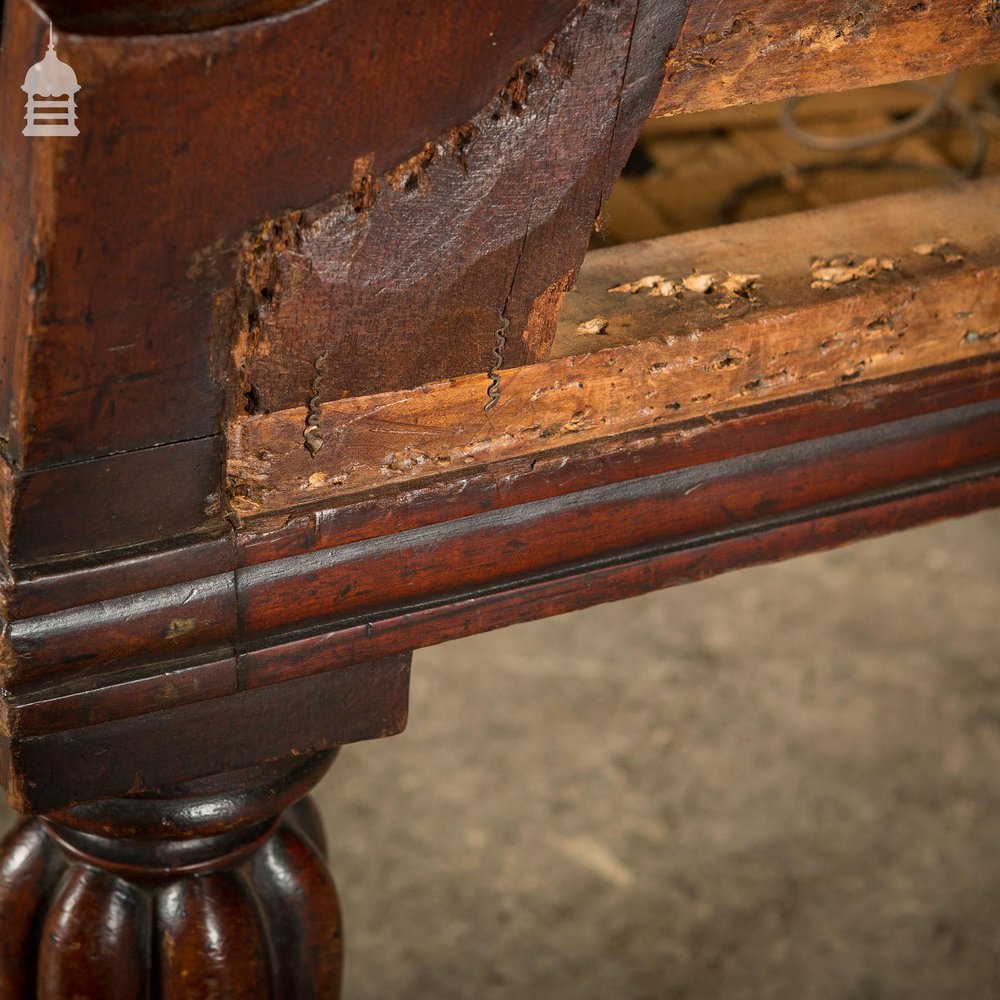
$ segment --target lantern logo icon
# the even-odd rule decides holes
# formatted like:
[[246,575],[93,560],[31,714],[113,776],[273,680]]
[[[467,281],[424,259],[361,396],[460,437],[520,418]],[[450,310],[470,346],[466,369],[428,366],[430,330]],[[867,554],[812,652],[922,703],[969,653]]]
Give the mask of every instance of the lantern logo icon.
[[81,89],[74,71],[69,65],[58,58],[55,49],[53,30],[50,22],[50,37],[47,51],[43,59],[28,70],[22,89],[28,96],[26,110],[26,125],[22,133],[27,136],[78,136],[75,96]]

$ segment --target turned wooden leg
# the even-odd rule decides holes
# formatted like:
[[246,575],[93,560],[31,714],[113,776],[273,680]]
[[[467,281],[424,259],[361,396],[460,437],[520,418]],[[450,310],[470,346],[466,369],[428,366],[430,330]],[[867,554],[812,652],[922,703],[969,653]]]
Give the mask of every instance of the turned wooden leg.
[[163,790],[157,794],[96,802],[51,816],[27,819],[7,838],[0,853],[0,996],[7,1000],[152,1000],[335,1000],[339,995],[342,959],[340,917],[334,885],[325,863],[325,844],[318,812],[306,795],[331,764],[335,751]]

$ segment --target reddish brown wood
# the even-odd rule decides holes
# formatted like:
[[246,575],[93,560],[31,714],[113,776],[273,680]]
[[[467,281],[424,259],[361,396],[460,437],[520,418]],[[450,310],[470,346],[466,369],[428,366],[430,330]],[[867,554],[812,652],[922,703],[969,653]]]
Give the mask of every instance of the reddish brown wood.
[[[845,503],[883,505],[899,491],[926,488],[939,494],[927,516],[941,516],[943,489],[967,510],[963,483],[996,458],[996,402],[1000,388],[995,362],[985,361],[881,383],[847,386],[788,405],[754,406],[726,418],[622,443],[614,455],[579,450],[549,464],[509,466],[492,474],[358,505],[273,534],[263,529],[248,538],[246,565],[237,575],[242,602],[238,655],[132,665],[115,660],[100,618],[72,611],[80,644],[100,666],[73,673],[66,664],[63,679],[17,684],[8,695],[3,725],[10,741],[11,776],[45,767],[47,795],[73,795],[73,776],[102,744],[120,746],[116,766],[98,771],[108,795],[130,788],[136,778],[128,762],[142,760],[140,772],[171,763],[142,749],[143,729],[155,747],[182,732],[193,734],[183,758],[189,768],[202,751],[197,728],[223,726],[235,734],[246,715],[241,688],[265,683],[261,711],[284,705],[305,733],[299,706],[315,704],[322,690],[376,690],[335,674],[361,660],[447,639],[471,628],[489,628],[588,600],[574,581],[604,563],[627,578],[629,562],[718,543],[717,571],[725,567],[724,551],[749,551],[749,540],[790,520],[827,516]],[[65,782],[52,774],[52,759],[73,745]],[[342,743],[349,711],[365,711],[349,701],[335,723]],[[286,687],[293,678],[315,674],[317,686]],[[52,745],[46,734],[86,728]],[[288,623],[315,634],[307,639],[287,634]],[[287,735],[279,718],[275,723],[276,749]],[[59,613],[42,619],[58,635]],[[448,498],[448,520],[441,520],[441,498]],[[381,732],[375,711],[369,736]],[[776,556],[764,546],[761,558]]]
[[[335,0],[310,3],[71,4],[51,2],[62,53],[86,85],[84,133],[79,142],[28,143],[21,134],[24,109],[11,100],[0,109],[0,142],[6,166],[0,204],[0,435],[8,463],[1,541],[18,563],[155,542],[179,533],[222,524],[220,435],[229,365],[244,234],[265,232],[286,212],[324,204],[351,190],[359,161],[382,175],[492,104],[521,61],[542,50],[573,8],[570,0],[538,0],[507,9],[485,2],[467,3],[440,20],[434,7],[382,0],[351,11],[350,31],[344,31],[344,6]],[[29,0],[9,0],[3,14],[2,92],[17,95],[26,69],[44,52],[45,19]],[[120,505],[115,517],[73,516],[73,495],[82,496],[93,512]],[[120,503],[140,481],[156,503]],[[173,444],[173,463],[141,453]],[[317,109],[307,94],[336,94]]]
[[[834,293],[821,311],[828,328],[849,312],[890,355],[892,322],[881,329],[862,304],[911,322],[909,362],[853,372],[848,342],[829,366],[812,355],[796,392],[772,392],[771,369],[720,347],[708,360],[734,379],[723,405],[603,428],[572,405],[537,442],[465,463],[461,437],[448,474],[384,480],[425,438],[403,425],[397,463],[369,463],[363,488],[305,496],[279,476],[280,501],[241,511],[234,499],[253,500],[245,462],[269,463],[263,447],[236,456],[232,428],[272,417],[275,447],[294,447],[300,481],[342,458],[323,437],[325,415],[368,413],[372,399],[341,400],[345,393],[415,392],[440,413],[429,379],[455,380],[477,421],[501,420],[480,411],[496,345],[504,368],[544,359],[594,220],[673,59],[669,83],[716,103],[742,99],[768,75],[782,92],[966,62],[996,43],[989,5],[963,6],[952,45],[932,35],[949,6],[932,2],[906,16],[898,3],[820,4],[834,24],[781,0],[740,16],[714,0],[550,0],[509,5],[275,0],[41,0],[85,89],[80,141],[24,142],[18,102],[0,105],[0,535],[4,623],[0,646],[0,772],[16,807],[46,816],[21,828],[0,857],[0,994],[15,996],[335,997],[340,977],[339,915],[314,809],[289,806],[319,774],[318,755],[343,743],[400,732],[405,723],[410,648],[1000,502],[1000,387],[993,343],[995,235],[978,232],[963,278],[934,277],[926,260],[872,298]],[[44,11],[29,0],[4,3],[0,91],[12,95],[45,44]],[[799,300],[778,325],[731,325],[769,345],[816,331]],[[804,40],[783,77],[772,72],[783,38]],[[965,312],[978,324],[969,351],[952,343]],[[682,334],[726,337],[726,323],[701,320]],[[615,342],[654,367],[647,344]],[[686,399],[694,403],[702,373],[687,371]],[[225,460],[242,459],[227,493]]]
[[735,455],[865,427],[995,397],[998,390],[998,359],[991,358],[885,380],[845,383],[833,390],[767,404],[748,402],[721,415],[721,419],[680,421],[677,425],[613,436],[606,441],[573,443],[553,453],[505,460],[487,467],[440,474],[417,483],[411,481],[316,509],[251,520],[239,534],[239,561],[245,567],[311,550],[360,541],[591,487],[719,460]]
[[[373,712],[374,675],[350,664],[535,616],[556,613],[648,587],[674,584],[762,559],[771,559],[997,502],[999,415],[996,379],[983,381],[981,368],[963,372],[977,377],[986,401],[938,410],[948,392],[927,393],[928,413],[898,419],[917,394],[886,395],[887,412],[870,414],[856,430],[817,436],[807,421],[858,419],[847,399],[819,403],[798,430],[801,440],[730,458],[692,463],[664,446],[661,453],[676,470],[597,486],[392,534],[374,542],[351,543],[242,569],[245,630],[236,655],[239,693],[207,701],[194,699],[159,712],[134,706],[129,687],[113,683],[88,689],[34,687],[12,697],[7,780],[26,808],[52,808],[74,799],[80,785],[109,794],[155,785],[171,773],[197,774],[207,758],[237,768],[262,753],[270,756],[393,732],[400,724],[397,668],[384,666],[386,708]],[[748,423],[780,439],[787,414],[771,413]],[[141,699],[156,695],[158,680],[153,674],[136,688]],[[942,375],[942,387],[962,396],[957,372]],[[169,760],[158,748],[174,744]]]
[[[101,663],[110,652],[115,660],[124,661],[154,657],[169,661],[191,651],[216,650],[232,641],[236,627],[235,580],[231,572],[108,601],[85,603],[77,610],[58,615],[49,615],[12,622],[5,645],[11,669],[4,671],[6,680],[29,680],[44,675],[53,680],[64,669],[75,673]],[[101,631],[103,650],[95,655],[90,643],[93,625]]]
[[[473,116],[429,137],[422,149],[404,163],[377,164],[374,156],[357,160],[352,186],[327,202],[270,219],[244,241],[244,260],[237,287],[236,364],[242,379],[235,414],[265,412],[303,406],[314,396],[323,401],[424,384],[428,380],[491,369],[497,329],[505,317],[510,325],[502,355],[504,368],[545,357],[554,337],[556,312],[581,263],[592,225],[651,108],[662,74],[662,59],[679,31],[687,3],[670,0],[648,3],[627,0],[616,4],[579,4],[543,49],[518,64],[497,95]],[[295,437],[302,447],[303,419]]]
[[61,699],[39,692],[29,716],[38,727],[33,734],[25,727],[12,737],[0,737],[0,754],[9,800],[23,812],[47,812],[96,797],[110,797],[154,790],[169,782],[188,781],[219,772],[239,770],[260,762],[306,755],[344,744],[399,734],[407,726],[410,654],[403,652],[370,662],[334,663],[318,676],[300,676],[294,665],[271,672],[277,683],[248,690],[241,682],[237,691],[224,697],[198,698],[160,709],[132,705],[117,688],[102,692],[101,704],[109,721],[80,725],[79,715],[61,711]]
[[287,763],[258,767],[207,781],[169,788],[140,799],[107,800],[24,824],[8,837],[0,853],[0,902],[5,918],[0,974],[5,997],[45,1000],[132,1000],[142,997],[260,1000],[337,1000],[341,973],[340,917],[336,894],[315,832],[305,832],[300,816],[311,816],[302,806],[291,808],[328,769],[335,750]]
[[2,914],[4,931],[0,938],[0,995],[11,998],[31,997],[35,986],[37,949],[45,913],[44,904],[56,889],[63,872],[63,864],[57,853],[53,851],[40,823],[36,820],[25,822],[8,835],[0,852],[0,910]]
[[959,479],[923,481],[910,488],[859,497],[854,502],[804,510],[800,517],[762,521],[755,532],[711,535],[692,540],[688,546],[656,546],[621,554],[618,559],[568,569],[557,581],[542,579],[471,594],[465,599],[405,608],[382,621],[348,625],[338,631],[305,638],[246,657],[248,670],[287,672],[293,663],[295,671],[323,670],[336,655],[359,655],[362,650],[412,648],[416,643],[435,644],[519,622],[564,613],[642,594],[656,589],[690,583],[723,573],[842,545],[923,524],[940,518],[960,516],[1000,505],[1000,469],[995,464]]
[[[5,371],[25,369],[18,385],[5,378],[2,411],[10,455],[26,467],[216,434],[221,397],[217,379],[221,344],[213,343],[211,301],[230,284],[239,236],[290,207],[315,205],[352,185],[355,161],[371,156],[380,171],[395,167],[433,138],[485,106],[509,77],[515,62],[541,49],[571,8],[569,2],[532,2],[505,9],[485,2],[465,3],[441,20],[433,8],[382,0],[351,11],[350,31],[343,32],[344,5],[329,0],[303,5],[278,19],[265,18],[218,30],[152,38],[144,33],[157,5],[53,5],[62,53],[89,87],[85,141],[34,147],[22,140],[23,108],[6,101],[0,137],[33,195],[23,198],[5,293],[26,310],[18,316],[4,314]],[[16,94],[32,55],[40,59],[45,22],[26,0],[8,0],[4,18],[3,91]],[[123,219],[131,233],[170,232],[140,253],[123,244]],[[260,113],[274,93],[281,98],[274,115]],[[303,96],[332,93],[337,99],[318,103]],[[45,224],[59,218],[58,240]],[[30,346],[21,340],[27,328],[34,330]],[[187,210],[193,195],[200,209]],[[8,412],[20,419],[7,427]]]
[[94,993],[98,986],[108,1000],[127,1000],[143,993],[150,963],[150,900],[109,874],[86,865],[74,865],[64,873],[57,891],[50,900],[38,944],[37,994],[40,1000],[51,1000]]
[[[317,402],[314,420],[331,447],[313,455],[302,444],[303,408],[240,418],[231,428],[228,458],[230,503],[243,520],[298,507],[336,504],[337,500],[402,482],[524,457],[556,456],[584,441],[607,441],[611,451],[619,434],[649,432],[701,418],[721,419],[733,408],[944,365],[971,357],[995,354],[1000,344],[1000,181],[988,179],[973,184],[888,197],[610,248],[590,253],[561,314],[550,360],[502,372],[497,406],[484,413],[486,378],[481,374],[371,395]],[[872,262],[870,275],[831,288],[815,281],[813,262],[849,255]],[[956,233],[952,259],[918,251],[942,233]],[[651,276],[681,290],[670,294],[622,293]],[[694,272],[708,278],[712,290],[696,293],[682,284]],[[752,288],[725,289],[732,275],[753,275]],[[601,317],[602,334],[580,334],[592,317]]]

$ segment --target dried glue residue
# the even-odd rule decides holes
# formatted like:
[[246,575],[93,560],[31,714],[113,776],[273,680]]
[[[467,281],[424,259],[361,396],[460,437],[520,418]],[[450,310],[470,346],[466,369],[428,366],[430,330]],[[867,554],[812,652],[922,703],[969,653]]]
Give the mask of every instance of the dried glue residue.
[[576,329],[577,333],[581,335],[606,335],[608,331],[609,321],[603,317],[596,317],[579,324]]
[[829,259],[814,259],[811,265],[812,282],[811,287],[815,289],[826,289],[860,280],[872,280],[883,272],[895,270],[895,261],[889,258],[870,257],[860,260],[853,257],[841,257]]
[[609,293],[636,294],[643,292],[651,296],[658,297],[680,298],[685,291],[698,295],[708,295],[720,289],[733,297],[754,301],[753,291],[761,281],[761,275],[729,272],[723,277],[716,273],[695,271],[682,278],[674,279],[658,274],[647,275],[632,281],[623,283],[610,288]]
[[950,239],[944,237],[931,242],[920,243],[913,247],[914,252],[923,256],[937,256],[947,263],[960,263],[964,262],[964,256],[955,248]]

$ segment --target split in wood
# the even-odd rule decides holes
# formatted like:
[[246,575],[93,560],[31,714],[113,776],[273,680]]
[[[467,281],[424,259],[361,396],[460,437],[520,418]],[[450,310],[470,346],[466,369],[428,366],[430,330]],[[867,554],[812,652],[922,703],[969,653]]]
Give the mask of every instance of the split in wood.
[[723,278],[713,273],[694,272],[679,281],[656,274],[642,277],[634,281],[621,284],[610,288],[609,292],[632,294],[644,291],[650,296],[679,298],[685,290],[697,294],[709,294],[719,287],[732,296],[752,300],[752,290],[760,283],[761,274],[751,274],[729,273]]

